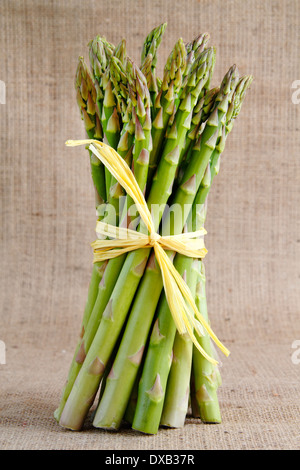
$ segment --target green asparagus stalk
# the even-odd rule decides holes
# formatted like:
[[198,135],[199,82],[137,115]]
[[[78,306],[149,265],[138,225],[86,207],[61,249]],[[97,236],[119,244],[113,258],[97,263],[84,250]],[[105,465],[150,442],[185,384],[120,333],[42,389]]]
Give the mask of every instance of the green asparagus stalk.
[[[103,138],[103,132],[98,108],[96,104],[100,91],[89,71],[84,61],[83,57],[79,57],[76,73],[75,82],[75,86],[78,106],[84,123],[86,132],[89,138],[100,140]],[[96,159],[90,151],[90,164],[92,177],[96,193],[96,206],[102,203],[106,200],[104,170],[103,164]]]
[[[219,369],[207,361],[199,352],[196,348],[193,348],[193,389],[191,395],[192,412],[194,417],[200,417],[203,422],[216,423],[221,422],[221,417],[217,393],[217,389],[221,381]],[[247,90],[252,81],[252,76],[247,76],[241,78],[235,92],[233,100],[227,114],[226,126],[223,126],[221,138],[212,156],[207,179],[202,191],[199,196],[197,216],[201,218],[201,223],[204,223],[206,212],[205,207],[209,190],[210,190],[213,179],[219,173],[220,156],[224,149],[226,140],[228,135],[232,129],[234,121],[238,115]],[[196,304],[203,317],[208,321],[205,285],[205,275],[204,264],[202,260],[196,292]],[[214,355],[213,346],[207,334],[197,338],[201,345],[209,354]]]
[[[83,57],[79,57],[75,79],[75,85],[77,101],[85,127],[87,134],[89,138],[102,140],[103,136],[103,132],[100,117],[100,113],[98,105],[98,101],[101,94],[100,87],[91,75],[85,62]],[[106,263],[94,263],[88,291],[88,294],[81,326],[81,331],[75,352],[75,358],[79,351],[80,343],[85,331],[98,294],[99,284],[103,276]],[[96,207],[103,207],[106,197],[105,177],[103,164],[89,150],[91,172],[96,194],[95,201]],[[55,418],[59,420],[60,414],[64,404],[64,396],[69,384],[66,384],[62,396],[61,403],[54,413]]]
[[[133,121],[135,125],[135,138],[132,156],[132,170],[139,185],[144,194],[145,194],[148,175],[149,157],[152,146],[151,133],[150,96],[145,77],[137,66],[132,61],[128,59],[127,63],[128,77],[129,99],[132,104],[132,111]],[[133,201],[128,196],[127,206],[133,206]],[[125,213],[127,219],[128,213]]]
[[[204,423],[221,423],[221,415],[217,392],[217,390],[220,384],[220,374],[217,366],[210,363],[200,354],[200,356],[193,348],[193,388],[191,392],[191,399],[192,413],[194,417],[199,417]],[[201,309],[201,313],[208,321],[205,287],[205,277],[204,264],[202,261],[197,284],[195,301],[198,308]],[[204,347],[213,354],[210,338],[205,335],[198,339],[200,344]]]
[[[157,317],[153,326],[149,344],[145,354],[146,356],[138,389],[136,409],[130,413],[133,415],[132,424],[133,429],[146,433],[153,434],[157,433],[160,422],[167,380],[172,361],[172,348],[176,330],[175,324],[172,318],[165,295],[162,295],[158,306]],[[195,276],[195,263],[193,259],[185,257],[182,254],[175,257],[174,265],[182,276],[186,273],[186,281],[192,293],[195,289],[196,285],[197,276]]]
[[[157,319],[150,339],[150,343],[148,348],[138,393],[137,406],[133,422],[133,428],[142,432],[154,434],[157,432],[159,426],[162,413],[165,396],[166,386],[171,364],[168,358],[172,357],[172,348],[176,332],[176,328],[165,298],[157,312]],[[179,383],[176,392],[172,386],[174,395],[173,399],[180,402],[179,406],[175,408],[175,417],[180,418],[185,415],[186,411],[188,394],[187,393],[189,378],[192,349],[187,338],[178,335],[179,339],[173,353],[175,372],[176,370],[176,362],[178,354],[177,350],[183,350],[185,361],[183,359],[180,364],[183,370],[182,375],[183,388]],[[206,168],[187,223],[187,231],[193,231],[198,230],[203,224],[204,220],[199,220],[197,209],[201,200],[201,195],[204,189],[207,185],[207,168]],[[160,385],[160,398],[152,396],[149,392],[153,387],[157,377],[159,377]],[[183,257],[183,268],[186,264],[191,262],[187,257]],[[201,213],[203,212],[201,205]]]
[[[85,126],[86,132],[89,138],[102,140],[103,134],[99,113],[97,105],[97,100],[100,92],[96,82],[93,79],[82,57],[79,57],[78,64],[76,72],[75,85],[77,97],[77,101]],[[101,281],[106,263],[95,263],[93,269],[83,318],[81,336],[83,333],[87,324],[95,301],[97,296],[99,283]],[[96,195],[95,200],[96,207],[103,204],[105,200],[106,194],[104,170],[104,166],[89,150],[91,173]]]
[[203,129],[203,126],[209,115],[214,105],[214,101],[218,94],[220,88],[214,88],[209,91],[201,98],[198,101],[194,108],[189,131],[186,136],[185,144],[181,152],[180,159],[182,163],[180,165],[178,178],[180,179],[184,172],[184,168],[187,166],[189,157],[193,144],[199,136]]
[[141,72],[145,75],[151,99],[151,117],[153,120],[153,115],[152,111],[158,92],[158,82],[156,76],[157,52],[167,25],[165,22],[152,30],[147,36],[144,41],[141,56]]
[[[167,381],[172,361],[172,349],[176,332],[176,328],[169,309],[166,297],[163,295],[160,301],[157,314],[157,318],[153,327],[149,345],[147,349],[145,362],[138,391],[138,395],[137,404],[132,425],[133,429],[146,433],[152,434],[156,434],[159,427],[163,407]],[[175,264],[179,257],[181,266],[180,273],[183,271],[190,272],[193,260],[187,257],[180,255],[176,255]],[[194,202],[192,212],[194,220],[194,211],[198,207],[199,192],[201,192],[206,175],[204,175],[201,184]],[[184,390],[183,397],[183,403],[186,404],[186,390]],[[188,232],[196,227],[190,227],[191,223],[188,221]],[[151,393],[154,390],[159,391],[159,395]],[[159,383],[159,387],[154,385]],[[188,366],[187,372],[190,370]]]
[[[141,359],[141,353],[144,349],[155,311],[163,286],[160,270],[152,268],[145,273],[135,298],[117,356],[112,368],[114,380],[107,381],[103,396],[98,407],[93,423],[95,427],[115,428],[119,427],[127,405]],[[191,207],[208,162],[215,146],[221,123],[224,119],[237,80],[234,67],[226,76],[220,93],[216,101],[217,105],[214,111],[208,120],[202,135],[201,144],[192,157],[190,164],[185,174],[184,182],[175,193],[174,202],[183,210],[179,217],[172,217],[171,211],[163,222],[162,233],[167,231],[171,234],[181,233],[187,217],[184,210],[185,205]],[[117,387],[122,387],[122,394],[116,394]],[[130,359],[136,356],[140,357],[139,361]],[[170,252],[170,256],[175,254]]]
[[[173,348],[172,363],[168,378],[160,424],[163,426],[174,427],[182,427],[184,424],[188,408],[190,390],[189,388],[192,362],[193,344],[188,335],[180,335],[176,332]],[[197,280],[198,269],[197,268],[195,278],[195,285]],[[196,286],[192,292],[195,295]]]
[[184,71],[184,76],[188,75],[190,68],[193,63],[204,50],[209,41],[210,37],[208,33],[202,33],[195,38],[190,42],[185,45],[187,53],[188,58],[187,62],[187,66],[185,72]]
[[[136,179],[141,188],[143,190],[147,179],[147,164],[150,147],[150,134],[151,122],[149,122],[150,106],[150,96],[143,77],[135,65],[130,62],[128,69],[129,85],[129,100],[130,112],[128,109],[127,114],[132,113],[134,124],[134,145],[133,152],[134,168]],[[106,268],[100,283],[97,297],[86,329],[74,356],[69,373],[68,381],[60,408],[60,416],[73,386],[94,336],[100,323],[105,306],[109,307],[108,303],[117,275],[120,271],[126,256],[125,255],[110,261],[109,266],[110,270]],[[125,147],[128,142],[124,136],[119,143],[118,149],[121,153],[126,151]],[[141,267],[137,267],[132,273],[133,279],[142,275]],[[127,129],[132,125],[130,117]],[[106,216],[105,221],[112,223]],[[130,208],[130,204],[128,203],[124,206]],[[130,275],[127,280],[130,282]]]
[[[113,91],[113,86],[110,71],[110,65],[111,57],[115,54],[120,57],[124,57],[124,50],[125,46],[124,42],[116,49],[103,38],[97,37],[89,43],[89,54],[91,66],[94,72],[94,75],[99,84],[99,87],[102,92],[102,97],[99,101],[99,107],[101,110],[101,119],[104,135],[104,140],[112,147],[116,149],[119,141],[121,128],[120,117],[118,111],[118,103],[115,95]],[[108,170],[105,168],[105,179],[106,183],[107,199],[109,198],[109,191],[111,180],[111,176]]]
[[[126,59],[119,60],[116,56],[112,56],[109,64],[111,80],[113,85],[113,91],[117,100],[120,114],[121,115],[123,124],[118,144],[116,149],[121,157],[122,156],[129,166],[131,165],[135,131],[135,123],[133,122],[132,109],[132,104],[129,98],[129,93],[128,76],[126,70]],[[125,198],[125,190],[112,175],[110,178],[110,188],[109,192],[108,203],[104,210],[105,215],[103,221],[116,225],[119,223],[119,218],[121,214],[121,205],[122,197]]]
[[[200,354],[193,348],[191,396],[192,413],[194,417],[202,417],[203,422],[217,423],[221,423],[221,415],[217,393],[217,389],[220,384],[221,379],[218,366],[210,363]],[[207,196],[211,186],[214,177],[218,172],[221,152],[224,150],[225,142],[225,125],[222,130],[222,136],[212,156],[211,163],[207,169],[205,183],[199,196],[195,217],[199,224],[204,224],[207,208]],[[207,321],[209,321],[207,311],[204,264],[202,260],[200,267],[196,290],[195,302],[200,312]],[[202,337],[196,336],[200,344],[207,352],[213,356],[213,347],[209,337],[204,333]]]
[[[193,343],[187,335],[181,335],[175,332],[175,339],[174,334],[170,337],[174,338],[172,361],[169,373],[167,385],[165,389],[164,400],[161,416],[160,424],[163,426],[174,427],[181,427],[184,425],[188,408],[188,402],[190,394],[190,380],[192,364],[193,350]],[[189,220],[187,225],[191,226],[191,230],[196,231],[203,225],[204,221],[201,217],[203,213],[202,206],[199,208],[199,201],[201,201],[201,197],[206,188],[210,183],[210,164],[208,163],[198,192],[196,196]],[[197,282],[200,261],[198,261],[196,274],[195,285]],[[205,351],[210,355],[210,350],[206,348]],[[199,334],[196,337],[199,342]],[[216,151],[213,151],[212,158]],[[195,287],[195,295],[196,293],[196,285]],[[196,304],[199,309],[199,304]],[[206,336],[210,339],[209,335]]]
[[141,55],[141,64],[143,65],[144,62],[149,54],[151,54],[153,58],[153,68],[157,67],[156,66],[157,60],[157,52],[159,47],[162,40],[162,37],[166,29],[167,25],[167,23],[162,23],[157,27],[152,30],[147,36],[144,41],[142,50]]
[[97,103],[99,111],[99,115],[101,119],[102,114],[104,94],[104,91],[102,82],[102,78],[113,54],[115,49],[115,47],[104,38],[98,36],[88,43],[89,49],[89,56],[90,64],[95,80],[98,84],[99,91],[98,96]]
[[[59,421],[62,410],[81,366],[85,353],[83,345],[95,319],[94,308],[96,300],[101,294],[104,284],[103,278],[107,262],[94,263],[85,310],[83,318],[81,332],[75,351],[69,372],[68,379],[63,391],[60,404],[54,414],[55,418]],[[118,46],[115,52],[116,57],[111,57],[112,50],[112,46],[104,41],[94,40],[91,45],[90,55],[91,63],[98,81],[98,102],[94,101],[95,108],[101,109],[101,99],[99,102],[99,93],[102,75],[107,67],[111,66],[113,80],[114,82],[114,92],[119,102],[126,99],[124,80],[124,76],[117,76],[117,66],[121,61],[116,56],[124,57],[124,47]],[[106,204],[99,204],[97,210],[99,219],[114,224],[118,222],[119,199],[123,194],[123,189],[116,181],[112,188],[108,188],[109,199]],[[119,153],[129,162],[133,138],[132,135],[134,127],[127,122],[127,127],[123,129],[121,137],[118,146]],[[84,77],[88,76],[88,70],[83,60],[84,59],[80,59],[76,79],[76,84],[83,82],[80,74],[82,69],[84,72]],[[99,62],[100,53],[95,54],[91,54],[92,48],[101,47],[109,50],[109,54],[101,56],[103,61]],[[91,153],[94,162],[99,166],[99,160]],[[94,138],[89,128],[88,137]],[[102,175],[105,188],[104,171]],[[77,90],[77,98],[79,101],[80,96]],[[91,318],[91,324],[87,326]],[[106,193],[102,195],[106,198]],[[100,66],[103,68],[100,72]],[[87,87],[81,87],[83,90]],[[110,183],[114,183],[111,179]],[[95,92],[93,96],[95,99]]]
[[175,103],[182,86],[182,77],[186,64],[186,51],[181,37],[176,43],[169,56],[165,66],[163,79],[160,91],[156,98],[153,109],[152,138],[153,146],[150,154],[149,171],[149,178],[152,179],[155,173],[164,140],[167,127],[170,119],[175,114]]

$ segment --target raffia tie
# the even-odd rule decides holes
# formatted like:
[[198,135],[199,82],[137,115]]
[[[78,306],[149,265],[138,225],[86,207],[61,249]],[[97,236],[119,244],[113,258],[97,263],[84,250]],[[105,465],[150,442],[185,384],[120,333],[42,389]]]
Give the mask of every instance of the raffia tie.
[[99,221],[97,222],[96,229],[97,234],[110,238],[105,240],[99,239],[91,243],[94,250],[94,263],[114,258],[128,252],[142,248],[153,248],[161,271],[164,289],[170,310],[177,329],[180,334],[188,334],[197,348],[205,358],[213,364],[218,364],[217,360],[209,356],[199,343],[194,333],[195,330],[200,337],[207,333],[225,355],[229,355],[228,349],[222,344],[198,310],[190,290],[187,284],[177,271],[165,250],[171,250],[189,257],[203,259],[207,252],[203,240],[203,236],[206,232],[204,227],[197,231],[167,236],[162,236],[156,233],[152,217],[144,197],[131,170],[125,161],[114,149],[100,141],[90,139],[86,140],[67,140],[66,146],[89,145],[89,149],[105,166],[121,185],[133,200],[140,215],[150,235],[126,228],[118,227]]

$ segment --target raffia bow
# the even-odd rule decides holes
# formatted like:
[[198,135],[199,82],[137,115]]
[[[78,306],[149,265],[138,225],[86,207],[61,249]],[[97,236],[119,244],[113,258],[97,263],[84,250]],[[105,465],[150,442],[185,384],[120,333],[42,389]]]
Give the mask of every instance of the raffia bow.
[[114,258],[128,252],[142,248],[153,248],[161,271],[164,289],[170,310],[177,329],[180,334],[188,334],[197,348],[206,359],[215,365],[219,362],[210,357],[197,341],[194,331],[201,337],[205,334],[204,329],[225,355],[229,355],[228,349],[222,344],[198,310],[193,297],[187,284],[179,274],[165,250],[170,250],[194,258],[204,258],[207,252],[202,237],[206,232],[204,227],[197,231],[167,236],[162,236],[156,233],[152,217],[142,192],[139,187],[133,174],[127,164],[114,149],[100,141],[90,139],[86,140],[68,140],[65,145],[69,146],[88,145],[91,151],[107,168],[133,200],[140,215],[150,235],[126,228],[117,227],[100,221],[97,222],[96,229],[97,233],[110,239],[103,240],[99,239],[91,243],[94,250],[94,263]]

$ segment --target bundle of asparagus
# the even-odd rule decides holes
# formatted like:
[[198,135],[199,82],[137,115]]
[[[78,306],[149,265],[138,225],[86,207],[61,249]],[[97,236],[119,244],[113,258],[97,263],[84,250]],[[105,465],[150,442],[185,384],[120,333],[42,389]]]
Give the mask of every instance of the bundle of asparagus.
[[[142,48],[141,61],[138,67],[127,54],[124,39],[115,47],[104,38],[98,36],[89,43],[89,68],[82,57],[79,58],[75,82],[78,104],[88,137],[107,144],[118,152],[131,169],[151,211],[156,233],[171,235],[197,231],[204,225],[208,195],[214,177],[219,171],[221,155],[224,151],[226,140],[240,111],[246,91],[252,80],[251,76],[239,77],[236,65],[230,67],[219,87],[211,87],[216,53],[214,47],[208,47],[209,35],[203,33],[187,44],[180,38],[174,46],[165,64],[162,80],[156,76],[157,51],[167,24],[162,24],[149,33]],[[193,416],[210,423],[219,423],[221,419],[217,391],[221,378],[216,357],[209,330],[199,327],[196,331],[183,334],[179,332],[170,307],[170,295],[165,292],[162,274],[153,249],[146,247],[106,260],[97,260],[96,252],[81,330],[60,403],[54,415],[61,426],[74,430],[81,430],[93,404],[96,404],[92,417],[94,427],[118,430],[124,421],[137,431],[153,434],[158,432],[159,426],[183,427],[190,405]],[[95,188],[95,201],[98,221],[147,233],[133,199],[89,148],[92,180]],[[205,321],[209,324],[205,291],[205,276],[203,260],[169,250],[167,253],[195,299],[195,304]]]

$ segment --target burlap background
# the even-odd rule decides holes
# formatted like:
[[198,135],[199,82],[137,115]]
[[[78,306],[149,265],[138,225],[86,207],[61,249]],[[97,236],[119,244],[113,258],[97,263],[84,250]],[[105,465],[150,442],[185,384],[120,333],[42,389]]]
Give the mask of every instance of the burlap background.
[[[299,152],[300,105],[292,103],[292,83],[300,77],[300,2],[296,0],[180,0],[156,1],[132,0],[56,0],[0,0],[0,79],[6,83],[6,104],[1,104],[1,306],[0,339],[6,343],[6,364],[0,365],[0,449],[295,449],[300,447],[300,365],[292,362],[292,343],[300,337],[299,311],[300,183]],[[190,418],[182,430],[161,430],[156,436],[144,436],[126,429],[114,434],[93,429],[87,421],[85,432],[75,433],[61,429],[53,418],[76,342],[90,276],[92,255],[89,244],[94,238],[95,217],[88,159],[85,151],[65,148],[64,143],[67,138],[80,138],[85,135],[75,100],[73,81],[78,55],[88,58],[86,43],[98,33],[116,44],[123,36],[127,41],[128,54],[138,61],[143,39],[149,30],[165,20],[169,24],[158,54],[160,72],[172,46],[180,35],[186,42],[201,32],[207,31],[218,51],[214,82],[218,84],[230,65],[237,63],[241,74],[252,73],[255,79],[234,130],[228,141],[220,172],[210,196],[206,240],[209,253],[206,259],[209,309],[214,330],[231,351],[231,356],[223,361],[222,373],[223,383],[219,393],[223,421],[222,425],[208,426]]]

